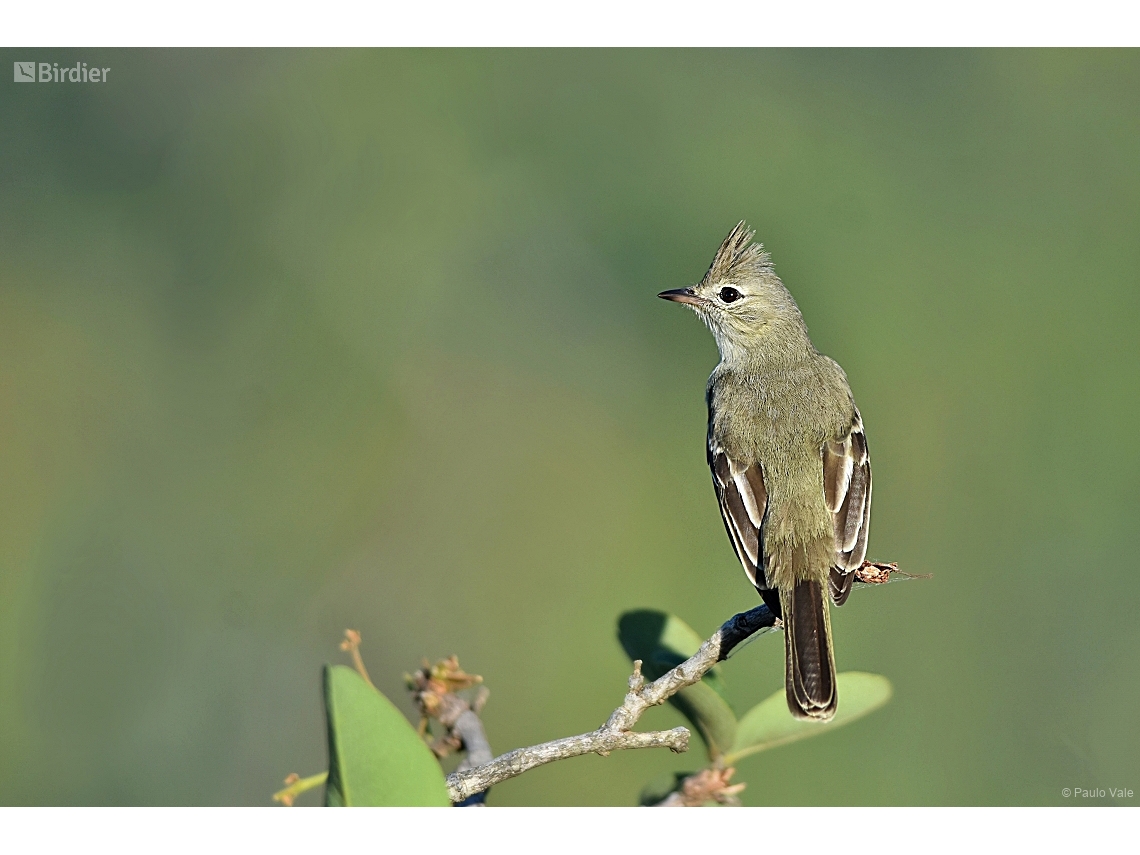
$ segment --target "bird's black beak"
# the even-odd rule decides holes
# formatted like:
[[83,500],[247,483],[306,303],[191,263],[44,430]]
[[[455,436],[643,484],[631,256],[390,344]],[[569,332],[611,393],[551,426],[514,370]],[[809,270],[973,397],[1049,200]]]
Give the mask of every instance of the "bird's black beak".
[[704,301],[689,287],[664,291],[656,295],[660,298],[672,301],[696,306],[701,304]]

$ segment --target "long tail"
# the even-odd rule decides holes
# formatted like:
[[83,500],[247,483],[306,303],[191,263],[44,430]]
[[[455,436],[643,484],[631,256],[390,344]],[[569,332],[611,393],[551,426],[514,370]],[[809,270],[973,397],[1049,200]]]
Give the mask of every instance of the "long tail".
[[784,630],[786,661],[786,696],[790,711],[796,718],[823,721],[828,721],[834,716],[837,704],[836,675],[830,632],[830,623],[825,589],[819,581],[803,580],[796,582],[792,591],[781,591],[781,607]]

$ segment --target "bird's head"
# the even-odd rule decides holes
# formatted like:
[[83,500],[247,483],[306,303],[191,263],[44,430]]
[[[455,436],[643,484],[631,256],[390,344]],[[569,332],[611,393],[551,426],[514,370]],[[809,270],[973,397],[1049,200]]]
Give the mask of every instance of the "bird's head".
[[751,242],[755,232],[742,220],[725,239],[703,279],[697,285],[661,292],[659,297],[689,306],[711,329],[723,358],[730,360],[759,352],[780,344],[782,330],[803,330],[802,317],[793,299],[774,272],[770,257],[761,244]]

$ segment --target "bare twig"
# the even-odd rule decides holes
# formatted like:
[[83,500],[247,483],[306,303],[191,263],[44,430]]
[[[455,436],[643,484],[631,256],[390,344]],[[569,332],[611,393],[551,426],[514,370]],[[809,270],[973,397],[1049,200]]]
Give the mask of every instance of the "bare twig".
[[[466,753],[457,770],[463,772],[492,763],[493,753],[477,710],[473,708],[463,710],[451,726],[451,734],[459,740]],[[473,794],[461,803],[457,803],[461,806],[480,807],[485,806],[486,790]],[[480,699],[486,700],[486,690],[476,700],[477,705]]]
[[656,747],[668,747],[675,752],[683,752],[688,748],[689,731],[682,726],[668,731],[643,733],[625,732],[606,732],[603,727],[596,731],[509,752],[480,767],[466,771],[457,771],[447,777],[449,794],[453,802],[461,802],[472,795],[538,766],[557,760],[593,753],[605,755],[614,750]]
[[494,757],[482,723],[479,717],[489,695],[489,690],[481,685],[468,710],[463,711],[455,720],[452,729],[460,738],[466,750],[466,755],[458,767],[458,771],[466,771],[489,763]]
[[369,685],[373,685],[360,654],[359,649],[361,642],[361,636],[358,631],[350,629],[345,629],[345,639],[340,644],[341,650],[349,653],[356,670]]
[[466,751],[466,756],[458,767],[461,772],[490,763],[493,758],[493,754],[482,723],[478,715],[472,710],[467,710],[460,714],[452,726],[452,730],[459,736]]
[[[632,729],[647,708],[661,704],[685,687],[695,684],[717,663],[728,658],[736,647],[760,632],[783,627],[781,622],[764,604],[728,619],[694,655],[653,682],[646,684],[641,674],[641,662],[636,660],[625,700],[601,727],[592,732],[512,751],[486,763],[467,769],[461,768],[446,778],[452,802],[459,802],[530,769],[557,760],[592,753],[607,755],[611,750],[653,747],[668,747],[675,752],[687,751],[689,732],[685,727],[650,733],[635,733]],[[928,578],[902,573],[894,563],[865,562],[855,573],[858,586],[884,584],[898,577],[903,579]],[[726,775],[718,784],[727,800],[733,798],[742,785],[729,785]]]
[[729,655],[733,648],[757,632],[777,625],[777,618],[762,604],[747,612],[736,615],[724,624],[704,643],[694,656],[677,666],[654,682],[647,684],[641,674],[641,660],[636,660],[625,700],[601,727],[592,732],[512,751],[476,768],[455,772],[446,778],[452,802],[460,802],[472,795],[538,766],[557,760],[592,753],[606,755],[612,750],[666,746],[677,753],[688,749],[689,731],[682,726],[666,731],[638,733],[631,730],[647,708],[662,703],[682,689],[699,681],[706,672]]

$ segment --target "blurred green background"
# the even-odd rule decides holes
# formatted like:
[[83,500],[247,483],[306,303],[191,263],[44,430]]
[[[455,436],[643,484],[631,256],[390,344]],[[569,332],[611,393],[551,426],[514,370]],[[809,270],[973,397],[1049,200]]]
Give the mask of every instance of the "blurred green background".
[[[617,614],[635,606],[671,609],[703,634],[756,601],[724,536],[704,458],[704,383],[717,358],[711,336],[692,315],[653,296],[696,281],[737,219],[749,218],[803,310],[817,346],[845,366],[863,414],[876,470],[871,556],[935,578],[857,593],[834,617],[838,666],[887,674],[896,692],[886,709],[831,735],[749,758],[737,772],[746,804],[1064,804],[1061,787],[1140,787],[1140,576],[1134,562],[1140,519],[1140,235],[1140,54],[1135,51],[112,51],[4,50],[4,74],[16,59],[111,67],[107,84],[0,85],[0,804],[266,804],[285,774],[326,768],[319,674],[348,626],[363,632],[363,655],[378,686],[412,716],[401,674],[451,652],[492,689],[484,720],[497,752],[597,727],[622,697],[629,666],[614,637]],[[647,778],[703,759],[646,750],[560,762],[494,788],[490,804],[633,804]],[[782,641],[769,635],[734,656],[724,674],[739,713],[782,685]],[[672,708],[645,716],[645,729],[682,723]]]

